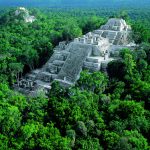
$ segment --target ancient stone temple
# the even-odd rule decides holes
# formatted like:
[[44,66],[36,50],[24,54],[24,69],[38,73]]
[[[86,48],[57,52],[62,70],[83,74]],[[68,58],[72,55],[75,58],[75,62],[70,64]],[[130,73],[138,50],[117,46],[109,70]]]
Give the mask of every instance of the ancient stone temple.
[[93,71],[106,71],[107,64],[111,61],[118,58],[119,54],[119,50],[123,48],[131,48],[135,46],[132,40],[130,39],[131,35],[131,27],[122,19],[117,19],[113,18],[108,20],[106,24],[100,27],[100,29],[90,32],[83,36],[75,39],[69,43],[64,42],[60,42],[59,45],[54,48],[54,53],[45,65],[41,69],[35,70],[28,74],[22,79],[17,83],[15,87],[21,92],[35,94],[38,89],[42,89],[47,92],[51,89],[51,83],[54,81],[58,81],[61,85],[65,86],[69,86],[74,84],[80,77],[80,73],[83,69],[87,69],[92,72]]
[[14,12],[15,14],[15,16],[20,16],[18,15],[22,14],[23,18],[26,23],[31,23],[35,21],[36,20],[35,16],[32,16],[30,15],[28,10],[23,7],[21,7],[17,8],[18,9]]

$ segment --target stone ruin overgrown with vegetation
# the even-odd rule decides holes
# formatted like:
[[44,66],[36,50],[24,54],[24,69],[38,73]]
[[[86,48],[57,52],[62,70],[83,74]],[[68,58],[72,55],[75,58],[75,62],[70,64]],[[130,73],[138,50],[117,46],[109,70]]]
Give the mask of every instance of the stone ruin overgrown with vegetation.
[[40,69],[34,70],[30,73],[26,74],[24,78],[19,80],[15,87],[16,89],[21,92],[33,95],[40,89],[44,90],[46,92],[51,89],[51,83],[54,81],[58,81],[62,85],[67,87],[74,84],[80,78],[80,73],[83,69],[87,69],[91,72],[96,71],[106,71],[107,65],[111,60],[119,59],[119,51],[124,48],[128,48],[132,49],[136,46],[131,38],[132,31],[130,26],[124,21],[126,20],[113,18],[108,20],[106,24],[101,26],[100,28],[92,32],[86,33],[88,34],[81,36],[83,37],[76,38],[72,41],[68,43],[66,42],[60,42],[59,45],[54,48],[54,53],[45,65]]

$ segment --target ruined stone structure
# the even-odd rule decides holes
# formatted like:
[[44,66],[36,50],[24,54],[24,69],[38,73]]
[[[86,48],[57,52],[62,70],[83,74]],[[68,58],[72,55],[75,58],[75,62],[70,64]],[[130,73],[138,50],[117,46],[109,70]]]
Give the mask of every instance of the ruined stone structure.
[[24,78],[19,81],[16,86],[18,90],[23,92],[35,94],[38,89],[42,89],[46,91],[46,92],[50,90],[52,81],[57,80],[62,86],[68,86],[72,85],[79,79],[80,73],[83,69],[87,69],[92,72],[93,71],[106,71],[107,64],[111,61],[118,58],[119,50],[123,48],[130,48],[136,46],[132,42],[130,38],[131,28],[123,19],[116,19],[114,18],[109,20],[106,24],[100,27],[100,29],[90,32],[83,36],[75,39],[69,43],[64,42],[60,42],[58,46],[54,48],[54,52],[52,56],[48,61],[41,69],[32,71],[31,73],[27,74]]
[[23,14],[23,18],[26,23],[28,22],[31,23],[35,21],[36,20],[35,16],[31,16],[29,13],[29,12],[26,8],[22,7],[19,7],[15,12],[15,16],[20,16],[18,15]]

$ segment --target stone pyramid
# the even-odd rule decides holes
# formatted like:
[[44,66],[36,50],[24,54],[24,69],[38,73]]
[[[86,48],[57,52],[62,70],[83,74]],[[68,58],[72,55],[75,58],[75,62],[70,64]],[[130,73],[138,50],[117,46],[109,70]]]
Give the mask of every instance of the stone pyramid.
[[74,84],[80,78],[80,73],[83,69],[87,69],[92,72],[95,71],[106,71],[107,64],[111,61],[118,58],[118,51],[123,48],[131,48],[131,45],[136,46],[133,44],[129,44],[133,41],[130,40],[131,28],[130,26],[126,24],[125,20],[113,18],[108,20],[106,24],[100,27],[100,29],[90,32],[83,36],[75,39],[69,43],[64,42],[60,42],[59,45],[54,48],[54,53],[45,65],[41,69],[35,70],[28,74],[15,85],[16,89],[24,93],[31,94],[35,94],[37,90],[41,89],[47,92],[51,89],[51,84],[53,81],[57,81],[63,86],[70,86]]

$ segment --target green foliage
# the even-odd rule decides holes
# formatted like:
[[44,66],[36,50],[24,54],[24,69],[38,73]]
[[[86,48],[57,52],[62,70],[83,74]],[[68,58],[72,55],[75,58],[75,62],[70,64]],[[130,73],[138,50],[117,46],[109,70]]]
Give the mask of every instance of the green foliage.
[[48,105],[48,99],[41,97],[39,97],[35,99],[34,98],[30,99],[30,101],[28,103],[28,108],[29,112],[27,118],[27,119],[31,119],[32,121],[32,118],[35,122],[35,120],[39,122],[44,122],[44,120],[45,120],[47,116],[47,112],[44,111],[47,109]]
[[12,106],[6,103],[1,103],[0,106],[1,109],[0,114],[1,117],[0,118],[1,126],[0,124],[1,132],[2,134],[11,135],[15,134],[15,131],[16,133],[21,124],[21,113],[20,113],[18,108],[16,106]]
[[91,16],[93,17],[89,17],[89,18],[84,20],[80,23],[83,30],[83,33],[86,33],[94,30],[95,29],[99,28],[101,25],[105,24],[106,20],[102,18],[100,18],[96,16]]
[[105,89],[107,85],[107,79],[106,75],[103,74],[99,72],[90,73],[92,74],[86,73],[89,71],[83,71],[81,74],[80,78],[77,83],[77,84],[81,89],[82,90],[92,91],[93,92],[97,94],[100,94],[105,91]]
[[73,40],[74,38],[82,35],[82,31],[78,24],[73,20],[66,20],[66,24],[63,28],[63,34],[62,32],[64,39],[64,40],[69,41],[69,40]]
[[127,21],[129,20],[129,16],[127,11],[123,10],[119,12],[117,17],[120,18],[121,18]]
[[2,77],[6,75],[7,77],[3,79],[5,80],[1,82],[8,81],[9,81],[10,84],[14,83],[17,79],[18,80],[20,73],[24,72],[23,71],[23,66],[22,64],[17,62],[15,57],[11,57],[10,55],[2,55],[0,58],[0,76],[2,76]]
[[148,146],[147,140],[139,133],[137,132],[139,131],[124,131],[124,137],[126,137],[128,141],[128,143],[132,145],[132,150],[133,148],[146,150],[149,149]]
[[107,69],[108,74],[110,78],[116,78],[121,80],[123,76],[124,78],[125,74],[125,66],[123,62],[124,61],[113,60],[115,61],[112,61],[108,64]]
[[117,144],[120,137],[119,136],[117,133],[108,131],[109,130],[105,130],[104,133],[104,140],[107,144],[107,148],[109,149],[113,149],[113,147]]
[[150,42],[150,33],[149,26],[150,28],[149,23],[147,20],[144,20],[142,23],[141,20],[140,20],[136,22],[132,22],[133,32],[134,30],[133,37],[136,43],[142,43],[143,41],[146,42]]
[[38,125],[36,125],[32,123],[29,123],[25,124],[25,125],[21,127],[22,133],[23,138],[26,140],[27,140],[32,137],[33,134],[37,134],[38,130]]
[[67,138],[68,136],[71,140],[71,147],[74,147],[75,145],[76,136],[76,132],[73,130],[67,130],[66,132]]
[[77,141],[78,149],[81,150],[89,150],[87,149],[96,150],[102,150],[104,149],[100,146],[99,141],[99,139],[95,138],[89,138],[85,140],[84,139],[80,139]]
[[45,150],[52,149],[56,149],[69,150],[70,148],[69,149],[70,145],[70,140],[66,138],[62,138],[59,132],[59,130],[54,127],[53,124],[49,124],[45,127],[40,125],[39,128],[39,138],[37,140],[40,149],[47,149]]
[[109,92],[110,90],[112,94],[111,97],[113,99],[120,99],[122,94],[124,93],[125,83],[121,81],[113,80],[112,80],[110,84],[109,82]]

